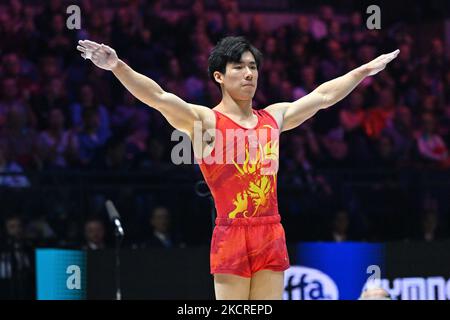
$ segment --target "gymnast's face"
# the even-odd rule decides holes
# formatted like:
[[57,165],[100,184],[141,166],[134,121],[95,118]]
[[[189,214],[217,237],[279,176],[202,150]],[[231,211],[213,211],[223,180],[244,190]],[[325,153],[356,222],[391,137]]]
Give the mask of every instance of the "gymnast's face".
[[243,53],[239,62],[231,62],[226,65],[225,75],[217,71],[214,74],[215,78],[222,86],[224,95],[226,93],[236,100],[251,100],[255,93],[257,87],[258,73],[256,62],[254,56],[249,50]]

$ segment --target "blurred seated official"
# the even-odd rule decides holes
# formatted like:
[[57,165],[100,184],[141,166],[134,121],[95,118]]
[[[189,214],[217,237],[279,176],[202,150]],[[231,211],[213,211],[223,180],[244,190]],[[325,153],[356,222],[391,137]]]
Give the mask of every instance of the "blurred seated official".
[[0,240],[0,299],[34,299],[34,275],[33,248],[31,244],[25,239],[22,219],[16,215],[10,215],[4,221],[4,232],[1,233],[2,237]]
[[328,233],[325,238],[326,241],[337,242],[356,241],[360,240],[358,236],[351,227],[351,223],[349,214],[345,209],[341,209],[336,211],[331,222]]
[[142,248],[168,248],[185,247],[185,244],[181,240],[171,229],[171,215],[167,207],[161,206],[156,206],[152,211],[148,221],[152,232],[144,231],[144,236],[140,246]]
[[420,228],[416,236],[416,240],[429,242],[446,239],[445,234],[447,234],[447,229],[446,231],[444,225],[441,220],[437,208],[425,208],[421,215],[420,222]]
[[81,249],[88,250],[99,250],[107,248],[106,241],[106,237],[104,221],[99,218],[95,217],[91,217],[85,222],[84,227],[84,242]]

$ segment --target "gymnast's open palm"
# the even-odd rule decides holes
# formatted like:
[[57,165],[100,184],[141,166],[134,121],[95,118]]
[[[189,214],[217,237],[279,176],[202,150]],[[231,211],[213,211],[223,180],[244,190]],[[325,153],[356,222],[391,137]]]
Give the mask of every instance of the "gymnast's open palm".
[[85,59],[90,59],[96,66],[105,70],[112,70],[118,63],[119,59],[114,49],[106,45],[97,43],[89,40],[80,40],[77,49],[81,52],[81,56]]

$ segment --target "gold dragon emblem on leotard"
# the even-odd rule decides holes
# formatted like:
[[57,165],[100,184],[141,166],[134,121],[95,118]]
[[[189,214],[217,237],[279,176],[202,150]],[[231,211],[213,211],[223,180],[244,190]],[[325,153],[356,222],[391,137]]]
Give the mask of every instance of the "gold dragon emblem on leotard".
[[[242,214],[246,218],[252,217],[257,215],[261,208],[266,207],[269,203],[271,193],[275,192],[276,177],[278,166],[278,154],[279,144],[277,139],[274,142],[270,141],[263,145],[259,143],[253,158],[247,145],[245,152],[245,158],[241,166],[233,160],[233,163],[237,170],[236,176],[245,180],[247,185],[244,189],[237,193],[233,203],[235,209],[228,214],[228,218],[235,218],[238,214]],[[249,206],[250,202],[253,204],[251,212],[249,212]]]

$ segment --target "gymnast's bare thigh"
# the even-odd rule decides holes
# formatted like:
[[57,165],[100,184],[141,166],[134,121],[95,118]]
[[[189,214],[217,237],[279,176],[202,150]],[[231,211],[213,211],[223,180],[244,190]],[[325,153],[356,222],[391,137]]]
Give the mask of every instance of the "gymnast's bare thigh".
[[246,277],[230,274],[214,274],[214,281],[216,300],[281,300],[284,287],[284,272],[268,270],[260,270],[252,275],[251,277]]

